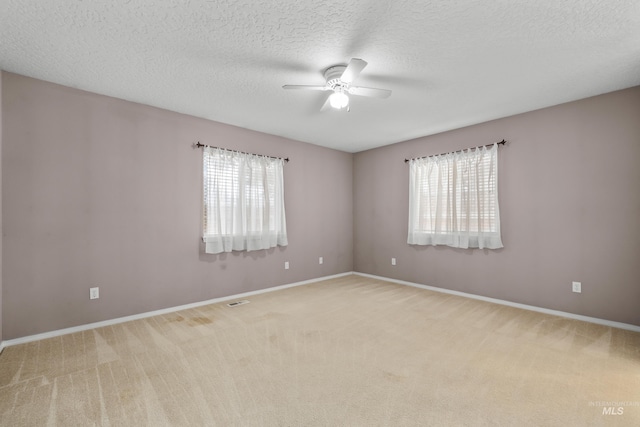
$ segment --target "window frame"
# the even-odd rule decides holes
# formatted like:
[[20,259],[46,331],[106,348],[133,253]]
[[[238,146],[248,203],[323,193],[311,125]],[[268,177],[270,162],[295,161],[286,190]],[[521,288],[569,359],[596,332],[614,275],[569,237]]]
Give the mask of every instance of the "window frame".
[[[482,147],[445,154],[410,160],[410,184],[408,235],[407,244],[424,245],[445,245],[460,248],[484,248],[497,249],[503,247],[501,238],[498,196],[498,165],[497,144],[490,148]],[[469,190],[474,187],[476,191]]]
[[202,230],[206,253],[213,253],[267,249],[276,246],[284,246],[288,244],[286,233],[286,219],[284,210],[283,159],[256,155],[206,146],[203,152],[203,195]]

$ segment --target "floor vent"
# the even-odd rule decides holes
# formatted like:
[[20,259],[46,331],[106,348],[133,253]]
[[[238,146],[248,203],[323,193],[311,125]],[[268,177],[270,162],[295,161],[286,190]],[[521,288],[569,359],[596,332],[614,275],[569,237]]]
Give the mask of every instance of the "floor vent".
[[237,301],[227,304],[228,307],[233,307],[245,304],[247,304],[251,301],[245,300],[239,300],[241,301]]

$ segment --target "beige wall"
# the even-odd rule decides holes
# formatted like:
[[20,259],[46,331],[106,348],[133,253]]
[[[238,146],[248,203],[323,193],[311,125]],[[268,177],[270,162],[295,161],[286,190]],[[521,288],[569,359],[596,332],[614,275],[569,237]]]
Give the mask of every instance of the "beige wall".
[[[352,271],[352,154],[341,152],[64,87],[5,72],[2,76],[4,114],[2,171],[4,212],[3,336],[5,340],[68,327],[340,273]],[[205,255],[201,241],[201,150],[190,147],[197,142],[292,159],[285,167],[285,202],[288,224],[289,247],[263,251]],[[100,299],[89,301],[89,287],[100,286]],[[284,270],[284,261],[290,261],[291,270]],[[318,265],[318,256],[324,256],[324,265]]]
[[[0,339],[9,339],[353,270],[568,312],[640,325],[640,167],[640,87],[634,88],[351,155],[337,151],[81,91],[3,72],[0,87],[2,228],[0,299]],[[402,160],[493,142],[504,138],[510,143],[500,149],[500,196],[504,249],[496,251],[407,246],[408,167]],[[292,159],[285,167],[285,192],[290,246],[266,251],[204,255],[200,235],[201,207],[201,151],[190,147],[194,141]],[[101,299],[89,301],[88,288],[100,286]],[[582,281],[582,295],[570,291],[572,281]],[[283,270],[284,261],[291,262],[291,270]],[[390,258],[396,257],[399,265],[391,267]]]
[[[589,316],[640,325],[640,166],[640,87],[621,91],[359,153],[354,158],[354,267],[357,271]],[[498,141],[504,138],[510,143],[500,149],[499,191],[504,249],[498,250],[462,250],[445,247],[420,247],[407,245],[408,191],[408,166],[402,161],[406,158],[435,154]],[[582,294],[571,293],[571,281],[582,281]],[[392,257],[398,258],[395,268],[389,261]]]

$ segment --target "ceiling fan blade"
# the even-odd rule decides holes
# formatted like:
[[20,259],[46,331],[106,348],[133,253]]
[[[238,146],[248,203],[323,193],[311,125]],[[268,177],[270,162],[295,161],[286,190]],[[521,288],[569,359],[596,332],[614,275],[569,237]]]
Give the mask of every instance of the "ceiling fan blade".
[[341,81],[348,84],[352,83],[358,76],[362,70],[367,66],[367,62],[361,59],[356,58],[352,58],[349,63],[347,67],[340,78]]
[[327,96],[325,101],[321,108],[320,109],[321,112],[323,112],[327,111],[331,109],[330,102],[329,97],[330,99],[330,95],[328,96]]
[[385,89],[370,88],[364,87],[349,87],[348,92],[353,95],[369,97],[382,98],[387,98],[391,95],[392,91]]
[[285,85],[284,84],[283,89],[287,89],[306,90],[313,90],[322,91],[329,90],[331,89],[325,86],[311,85]]

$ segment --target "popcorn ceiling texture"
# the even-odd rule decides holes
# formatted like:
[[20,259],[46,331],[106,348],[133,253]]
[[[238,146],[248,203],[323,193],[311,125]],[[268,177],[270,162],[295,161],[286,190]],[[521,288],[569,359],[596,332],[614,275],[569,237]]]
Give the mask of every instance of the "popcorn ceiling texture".
[[[0,5],[0,69],[73,87],[350,152],[355,152],[640,84],[640,2],[633,0],[557,0],[484,2],[468,0],[449,2],[417,0],[406,1],[368,0],[287,1],[117,0],[106,2],[55,0],[41,1],[3,0]],[[351,112],[320,111],[326,92],[282,91],[282,84],[323,84],[322,71],[332,65],[346,62],[354,56],[370,62],[355,84],[394,90],[389,100],[352,97]]]

